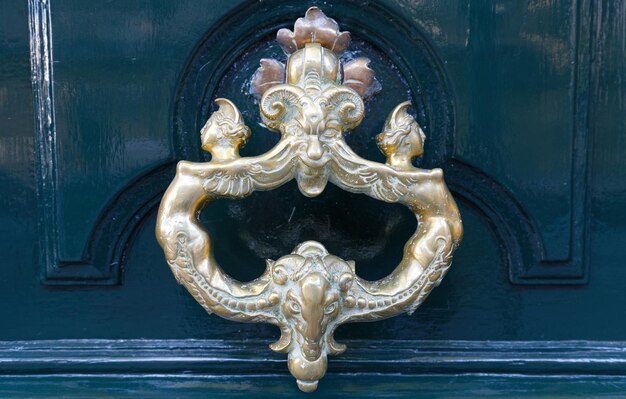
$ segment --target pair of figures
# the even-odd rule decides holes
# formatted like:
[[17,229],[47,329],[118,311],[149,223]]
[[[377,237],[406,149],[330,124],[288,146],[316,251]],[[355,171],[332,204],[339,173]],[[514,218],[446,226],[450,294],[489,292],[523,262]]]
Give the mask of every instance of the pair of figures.
[[[413,117],[408,112],[411,102],[404,102],[397,106],[386,120],[384,130],[375,138],[382,153],[386,156],[386,164],[395,169],[407,171],[414,168],[412,162],[413,158],[423,155],[423,147],[425,139],[425,134]],[[228,162],[239,158],[239,151],[248,141],[250,134],[250,129],[245,124],[240,113],[234,104],[226,99],[217,99],[216,103],[221,107],[207,122],[201,130],[201,142],[203,150],[212,154],[211,162]]]

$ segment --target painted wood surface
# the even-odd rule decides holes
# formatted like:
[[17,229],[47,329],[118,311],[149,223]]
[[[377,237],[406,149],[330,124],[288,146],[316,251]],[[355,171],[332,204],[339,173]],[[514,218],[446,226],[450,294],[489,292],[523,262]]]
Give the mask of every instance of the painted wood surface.
[[[613,0],[503,1],[496,2],[403,0],[326,2],[266,1],[124,1],[33,0],[0,3],[0,251],[4,258],[0,273],[0,397],[44,397],[52,391],[84,397],[136,395],[174,397],[173,391],[193,397],[208,389],[216,395],[248,395],[252,390],[290,396],[295,388],[262,347],[278,336],[271,326],[234,324],[208,315],[174,282],[154,238],[155,208],[178,159],[202,160],[197,132],[211,110],[210,99],[219,94],[233,98],[254,130],[246,155],[265,151],[277,138],[257,124],[258,111],[245,86],[260,57],[278,55],[269,33],[288,25],[310,5],[318,5],[355,34],[355,54],[370,56],[384,89],[370,104],[362,127],[346,139],[362,155],[381,160],[373,140],[393,104],[406,99],[414,100],[416,116],[429,136],[422,165],[443,167],[463,216],[466,236],[448,276],[414,316],[343,327],[336,335],[360,348],[334,360],[324,386],[344,389],[336,395],[421,392],[426,396],[618,395],[625,390],[626,292],[623,248],[626,237],[626,4]],[[304,200],[293,185],[236,203],[223,201],[202,217],[217,239],[217,255],[233,277],[252,278],[264,268],[260,259],[290,250],[294,242],[315,238],[342,257],[357,259],[360,274],[371,279],[387,274],[400,257],[400,246],[415,227],[408,212],[331,188],[320,199]],[[224,361],[221,342],[244,342],[228,375],[214,371],[215,363],[194,361],[190,350]],[[154,354],[132,339],[184,341],[163,369]],[[105,348],[132,342],[125,355],[149,356],[137,372]],[[114,360],[110,369],[98,370],[98,362],[71,362],[84,356]],[[66,339],[88,340],[81,350],[65,352]],[[200,350],[189,339],[208,340]],[[188,368],[196,371],[188,378],[179,374]],[[441,356],[457,359],[442,366]],[[527,347],[517,341],[540,341]],[[546,360],[554,350],[556,362]]]
[[[569,398],[580,397],[611,398],[622,397],[626,387],[626,378],[618,376],[585,376],[581,377],[561,376],[550,377],[497,374],[493,375],[470,374],[460,375],[399,375],[393,376],[377,374],[331,374],[325,377],[326,383],[318,389],[316,397],[333,398],[375,397],[396,398],[470,398],[474,397],[503,398]],[[15,398],[46,398],[53,397],[76,398],[207,398],[273,398],[304,397],[290,382],[288,376],[282,375],[224,377],[220,376],[155,375],[113,375],[95,376],[59,375],[7,377],[0,377],[0,396]]]

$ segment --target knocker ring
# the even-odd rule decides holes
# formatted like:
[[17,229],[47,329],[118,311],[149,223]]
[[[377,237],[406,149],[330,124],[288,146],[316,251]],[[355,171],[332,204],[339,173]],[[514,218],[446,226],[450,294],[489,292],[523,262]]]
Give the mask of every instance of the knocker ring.
[[[250,132],[236,106],[227,99],[215,99],[220,108],[213,113],[201,131],[202,148],[213,156],[207,163],[179,162],[174,179],[164,195],[158,214],[156,235],[174,276],[208,312],[233,321],[272,323],[281,329],[281,337],[270,346],[272,350],[288,354],[288,368],[302,391],[314,391],[327,370],[327,356],[343,353],[345,346],[335,341],[333,335],[336,328],[342,323],[379,320],[406,312],[411,315],[441,281],[450,267],[452,255],[462,239],[462,224],[457,206],[444,181],[441,169],[415,169],[412,159],[423,154],[424,133],[408,111],[410,103],[402,103],[392,110],[375,142],[388,160],[383,164],[360,158],[344,141],[343,134],[359,125],[364,116],[364,99],[374,94],[378,86],[367,59],[357,58],[343,65],[339,57],[350,45],[350,33],[340,32],[337,23],[314,7],[295,23],[294,30],[280,29],[276,39],[288,56],[286,64],[265,58],[252,80],[253,91],[258,98],[262,121],[268,129],[280,133],[280,141],[269,151],[259,156],[239,157],[239,150],[248,140]],[[320,242],[310,241],[299,244],[292,252],[276,260],[268,260],[265,272],[255,280],[243,283],[228,276],[214,258],[211,238],[198,219],[198,212],[217,198],[239,199],[258,191],[272,190],[294,179],[303,195],[313,197],[322,193],[328,182],[350,192],[363,194],[384,202],[404,204],[415,214],[418,222],[417,230],[405,245],[402,260],[390,275],[377,281],[365,281],[356,274],[355,263],[330,254]]]

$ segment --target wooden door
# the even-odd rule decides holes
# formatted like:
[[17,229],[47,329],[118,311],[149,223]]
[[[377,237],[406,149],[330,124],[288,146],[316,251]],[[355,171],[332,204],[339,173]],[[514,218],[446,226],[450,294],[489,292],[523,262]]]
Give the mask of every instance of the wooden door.
[[[231,1],[119,1],[33,0],[0,3],[0,253],[4,254],[0,275],[0,397],[90,396],[114,392],[116,397],[297,395],[283,358],[266,348],[279,334],[271,325],[233,323],[207,314],[172,277],[154,236],[157,206],[179,160],[207,160],[200,148],[199,129],[214,109],[214,97],[228,97],[238,105],[253,133],[243,155],[261,154],[277,142],[278,136],[263,128],[249,82],[262,57],[285,58],[273,39],[277,28],[288,27],[312,5],[317,5],[354,36],[350,57],[368,56],[382,88],[367,104],[365,121],[345,138],[359,155],[382,162],[373,138],[396,103],[408,100],[427,137],[423,167],[441,167],[462,214],[465,236],[448,276],[415,314],[372,323],[343,326],[336,338],[350,343],[348,352],[329,361],[329,372],[318,388],[323,395],[434,395],[617,394],[626,390],[626,299],[623,245],[626,240],[625,5],[612,0],[440,1]],[[320,241],[333,253],[356,261],[359,275],[373,280],[389,273],[401,256],[402,246],[416,226],[408,210],[329,187],[316,199],[303,198],[294,183],[238,201],[221,201],[203,213],[202,220],[215,237],[216,256],[233,277],[244,280],[258,276],[266,266],[260,259],[280,257],[308,238]]]

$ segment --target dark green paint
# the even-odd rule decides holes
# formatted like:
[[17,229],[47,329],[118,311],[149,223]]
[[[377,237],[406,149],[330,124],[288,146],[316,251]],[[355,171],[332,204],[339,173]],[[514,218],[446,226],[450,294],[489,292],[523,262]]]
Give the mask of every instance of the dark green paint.
[[[351,350],[330,363],[328,374],[320,384],[318,395],[341,397],[482,397],[529,396],[536,397],[607,396],[619,394],[626,386],[624,344],[619,342],[573,341],[513,342],[509,341],[408,341],[386,340],[384,345],[370,341],[356,340],[347,342]],[[113,395],[117,397],[133,394],[143,397],[250,396],[253,392],[255,397],[302,395],[286,374],[286,365],[281,355],[268,351],[261,340],[73,340],[0,342],[0,363],[4,376],[0,376],[0,396],[13,397],[44,395],[78,397]]]
[[[588,376],[573,378],[569,376],[548,377],[511,375],[482,375],[466,374],[457,376],[443,375],[400,375],[392,377],[378,374],[336,374],[325,376],[325,386],[320,385],[314,397],[335,398],[378,397],[393,398],[539,398],[568,398],[579,397],[612,398],[620,397],[626,389],[626,378],[617,376]],[[0,395],[13,398],[45,398],[56,397],[89,399],[94,398],[204,398],[271,398],[304,397],[286,375],[225,377],[221,376],[184,376],[166,375],[121,376],[117,375],[89,376],[66,375],[50,376],[0,377]]]
[[[604,375],[608,374],[623,375],[626,362],[623,342],[591,341],[487,341],[409,340],[388,339],[384,342],[369,340],[348,340],[349,351],[329,363],[329,373],[434,374],[452,374],[475,373],[539,374],[552,376],[569,374]],[[229,375],[244,374],[270,375],[284,373],[287,369],[283,356],[267,350],[266,340],[230,338],[226,340],[65,340],[43,341],[0,341],[0,364],[4,374],[23,375],[52,373],[75,374],[129,374],[176,373]]]
[[[97,339],[207,339],[238,343],[235,359],[250,353],[256,363],[235,362],[230,373],[215,377],[162,378],[109,376],[33,377],[36,373],[90,373],[90,366],[66,370],[58,363],[46,370],[27,360],[21,378],[2,377],[0,396],[17,397],[27,388],[40,397],[53,390],[69,395],[86,388],[97,398],[112,388],[119,395],[197,395],[209,391],[248,394],[251,390],[290,395],[296,391],[285,370],[268,379],[239,374],[272,367],[274,355],[263,347],[278,335],[271,326],[238,324],[207,315],[174,280],[154,239],[155,208],[178,159],[201,159],[197,130],[209,113],[213,96],[226,95],[240,107],[255,136],[244,152],[251,155],[270,147],[277,137],[261,128],[245,83],[260,57],[280,54],[269,40],[275,28],[287,26],[311,4],[317,4],[355,34],[355,53],[370,56],[384,88],[369,104],[365,123],[347,138],[359,153],[381,161],[372,139],[395,104],[410,97],[429,138],[424,166],[441,166],[462,211],[466,235],[449,275],[414,315],[340,328],[338,339],[357,339],[346,354],[330,362],[331,374],[319,389],[343,387],[338,395],[384,392],[464,395],[522,396],[534,392],[545,396],[624,392],[624,377],[523,377],[504,374],[625,374],[623,366],[626,335],[626,272],[623,247],[626,237],[626,4],[615,0],[499,1],[347,1],[303,4],[295,1],[110,1],[52,0],[48,35],[38,19],[47,9],[36,1],[0,3],[0,255],[0,340],[5,341],[1,358],[10,360],[18,340]],[[264,267],[259,257],[279,255],[303,239],[318,239],[335,252],[356,259],[361,275],[374,279],[390,271],[414,225],[407,211],[331,188],[314,200],[303,198],[291,184],[275,192],[258,194],[239,202],[221,202],[202,216],[218,241],[217,255],[228,271],[241,279],[254,277]],[[504,360],[477,371],[491,374],[458,376],[473,369],[467,356],[438,376],[397,375],[411,349],[431,345],[419,340],[434,340],[442,344],[433,354],[451,354],[450,340],[503,341]],[[546,362],[535,368],[515,368],[515,356],[541,356],[549,346],[572,345],[572,352],[557,351],[555,359],[573,359],[564,367],[552,369]],[[590,367],[582,361],[599,353],[593,342],[545,343],[520,349],[518,341],[570,340],[613,341],[616,349]],[[28,48],[31,36],[36,44],[52,37],[53,84],[48,86],[40,69],[31,76],[31,65],[45,65],[45,47]],[[376,347],[368,372],[385,371],[384,377],[357,374],[366,357],[361,341]],[[149,358],[142,367],[116,365],[105,373],[146,373],[157,359]],[[477,365],[500,350],[484,343],[473,355]],[[438,363],[427,355],[423,368],[412,363],[410,374],[421,374]],[[99,341],[82,341],[82,353],[98,354]],[[175,374],[180,363],[158,371]],[[45,360],[61,353],[43,350]],[[15,352],[15,359],[28,359],[23,350]],[[57,344],[44,341],[41,348],[58,348]],[[112,353],[100,353],[103,360],[115,359]],[[250,349],[239,341],[253,338]],[[209,361],[207,374],[218,373]],[[146,353],[132,345],[129,353]],[[471,352],[474,344],[458,344]]]

